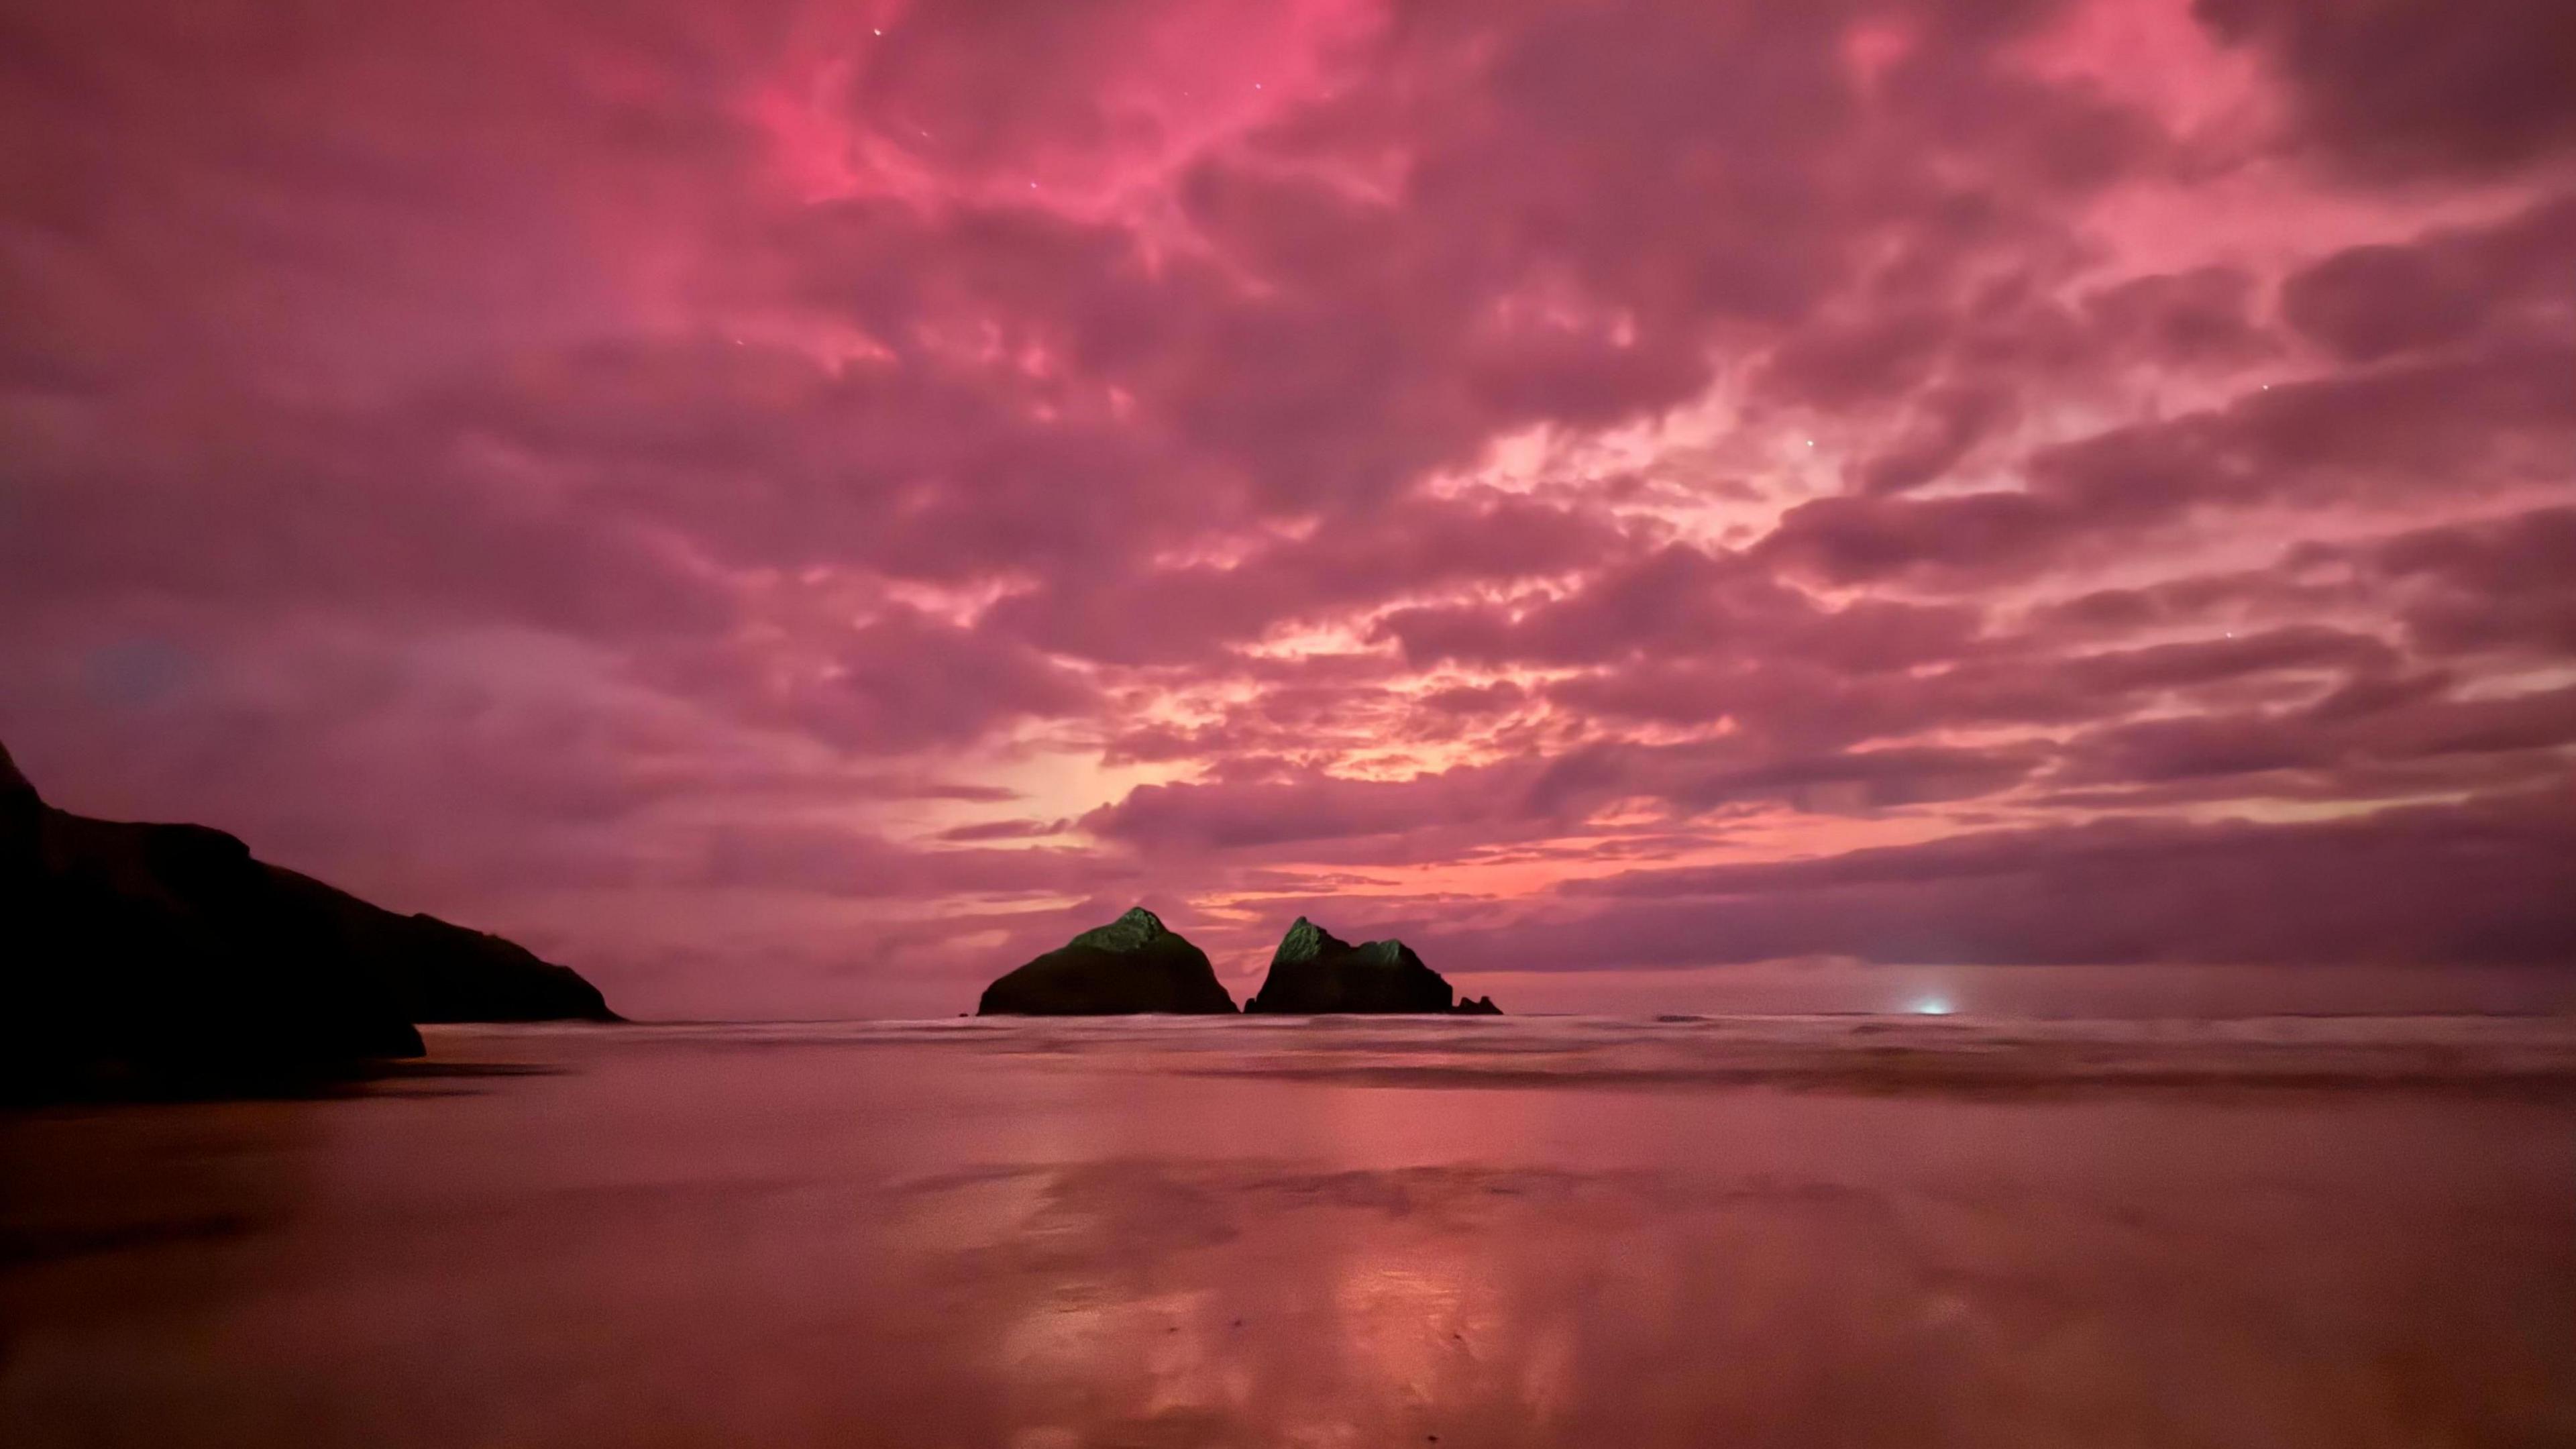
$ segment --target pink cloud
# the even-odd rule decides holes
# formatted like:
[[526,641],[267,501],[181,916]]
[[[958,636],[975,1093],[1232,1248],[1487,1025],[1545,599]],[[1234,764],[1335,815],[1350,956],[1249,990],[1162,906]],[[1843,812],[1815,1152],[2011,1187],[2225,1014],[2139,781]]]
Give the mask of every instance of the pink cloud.
[[387,900],[515,931],[580,966],[632,1010],[940,1010],[1028,951],[1142,898],[1226,952],[1258,952],[1272,915],[1341,897],[1336,929],[1406,928],[1488,970],[1693,966],[1820,950],[1877,959],[2567,961],[2576,936],[2537,883],[2563,860],[2576,630],[2576,340],[2566,6],[2309,0],[1349,3],[378,5],[319,11],[117,0],[30,10],[3,25],[0,245],[0,739],[68,808],[220,824],[273,858]]

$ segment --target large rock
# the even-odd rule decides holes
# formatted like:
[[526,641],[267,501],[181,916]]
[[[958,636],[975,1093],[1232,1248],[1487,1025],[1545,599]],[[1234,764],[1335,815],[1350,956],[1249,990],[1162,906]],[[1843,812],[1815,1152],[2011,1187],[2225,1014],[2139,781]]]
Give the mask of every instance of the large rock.
[[41,817],[45,807],[32,786],[19,771],[4,745],[0,745],[0,889],[33,872],[37,858]]
[[1301,916],[1295,921],[1278,947],[1262,986],[1244,1008],[1249,1013],[1318,1014],[1344,1013],[1501,1014],[1489,998],[1454,1004],[1451,986],[1398,939],[1349,944]]
[[409,1020],[417,1022],[576,1020],[617,1021],[598,989],[570,968],[546,961],[505,938],[468,929],[426,914],[398,915],[292,871],[267,866],[280,900],[325,922],[352,959],[379,979]]
[[423,1051],[414,1020],[615,1018],[589,983],[512,945],[423,916],[403,917],[254,858],[240,839],[202,826],[99,821],[48,807],[0,749],[0,1093],[19,1096],[115,1089],[227,1089],[286,1081],[367,1058],[413,1056]]
[[979,1003],[978,1015],[1106,1015],[1152,1013],[1231,1014],[1237,1009],[1202,951],[1140,906],[1110,924],[1080,933],[1067,943],[1004,975],[986,988]]

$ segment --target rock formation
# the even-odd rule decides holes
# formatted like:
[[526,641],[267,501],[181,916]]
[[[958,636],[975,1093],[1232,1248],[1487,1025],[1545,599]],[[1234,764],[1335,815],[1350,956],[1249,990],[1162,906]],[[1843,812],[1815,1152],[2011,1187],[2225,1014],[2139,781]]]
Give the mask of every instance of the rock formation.
[[597,988],[568,967],[548,962],[505,938],[468,929],[427,914],[396,915],[300,874],[266,866],[281,900],[324,921],[350,957],[382,982],[405,1015],[413,1022],[576,1020],[617,1021]]
[[1249,1013],[1323,1014],[1340,1013],[1502,1014],[1489,998],[1454,1005],[1450,985],[1399,940],[1372,941],[1352,946],[1300,916],[1278,946],[1262,986],[1244,1008]]
[[1108,925],[1089,930],[996,980],[983,992],[978,1015],[1103,1015],[1149,1013],[1230,1014],[1236,1009],[1204,953],[1140,905]]
[[396,916],[305,876],[257,861],[238,838],[201,826],[103,821],[48,808],[0,748],[0,1095],[258,1085],[361,1059],[418,1055],[423,1048],[413,1021],[574,1017],[614,1021],[599,993],[569,969],[545,963],[517,946],[424,916]]

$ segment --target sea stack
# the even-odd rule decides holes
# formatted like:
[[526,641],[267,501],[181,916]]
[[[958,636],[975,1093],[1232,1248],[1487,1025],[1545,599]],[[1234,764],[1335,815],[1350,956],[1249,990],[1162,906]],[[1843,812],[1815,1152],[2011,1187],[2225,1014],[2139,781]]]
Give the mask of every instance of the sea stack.
[[1489,998],[1453,1004],[1453,988],[1399,940],[1368,941],[1354,947],[1301,916],[1294,922],[1277,949],[1260,991],[1244,1006],[1248,1013],[1313,1014],[1351,1013],[1502,1014]]
[[616,1020],[589,982],[510,943],[426,917],[390,913],[307,877],[258,861],[239,838],[203,826],[102,821],[48,807],[0,748],[0,1096],[82,1095],[94,1091],[222,1090],[278,1084],[371,1058],[417,1056],[424,1050],[414,1021],[563,1018]]
[[1082,932],[1064,946],[1044,954],[993,982],[981,996],[977,1015],[1233,1014],[1236,1008],[1203,951],[1167,927],[1152,913],[1139,905],[1107,925]]

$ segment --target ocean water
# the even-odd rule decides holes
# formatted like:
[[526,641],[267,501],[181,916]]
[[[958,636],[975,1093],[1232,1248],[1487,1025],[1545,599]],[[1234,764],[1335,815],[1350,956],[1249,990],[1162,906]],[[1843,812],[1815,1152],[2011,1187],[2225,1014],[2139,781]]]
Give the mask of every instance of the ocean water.
[[2531,1446],[2576,1444],[2576,1018],[2325,1018],[2129,1023],[1815,1016],[1810,1018],[993,1021],[432,1029],[432,1061],[323,1099],[64,1109],[0,1117],[0,1444],[15,1446],[1386,1445]]

